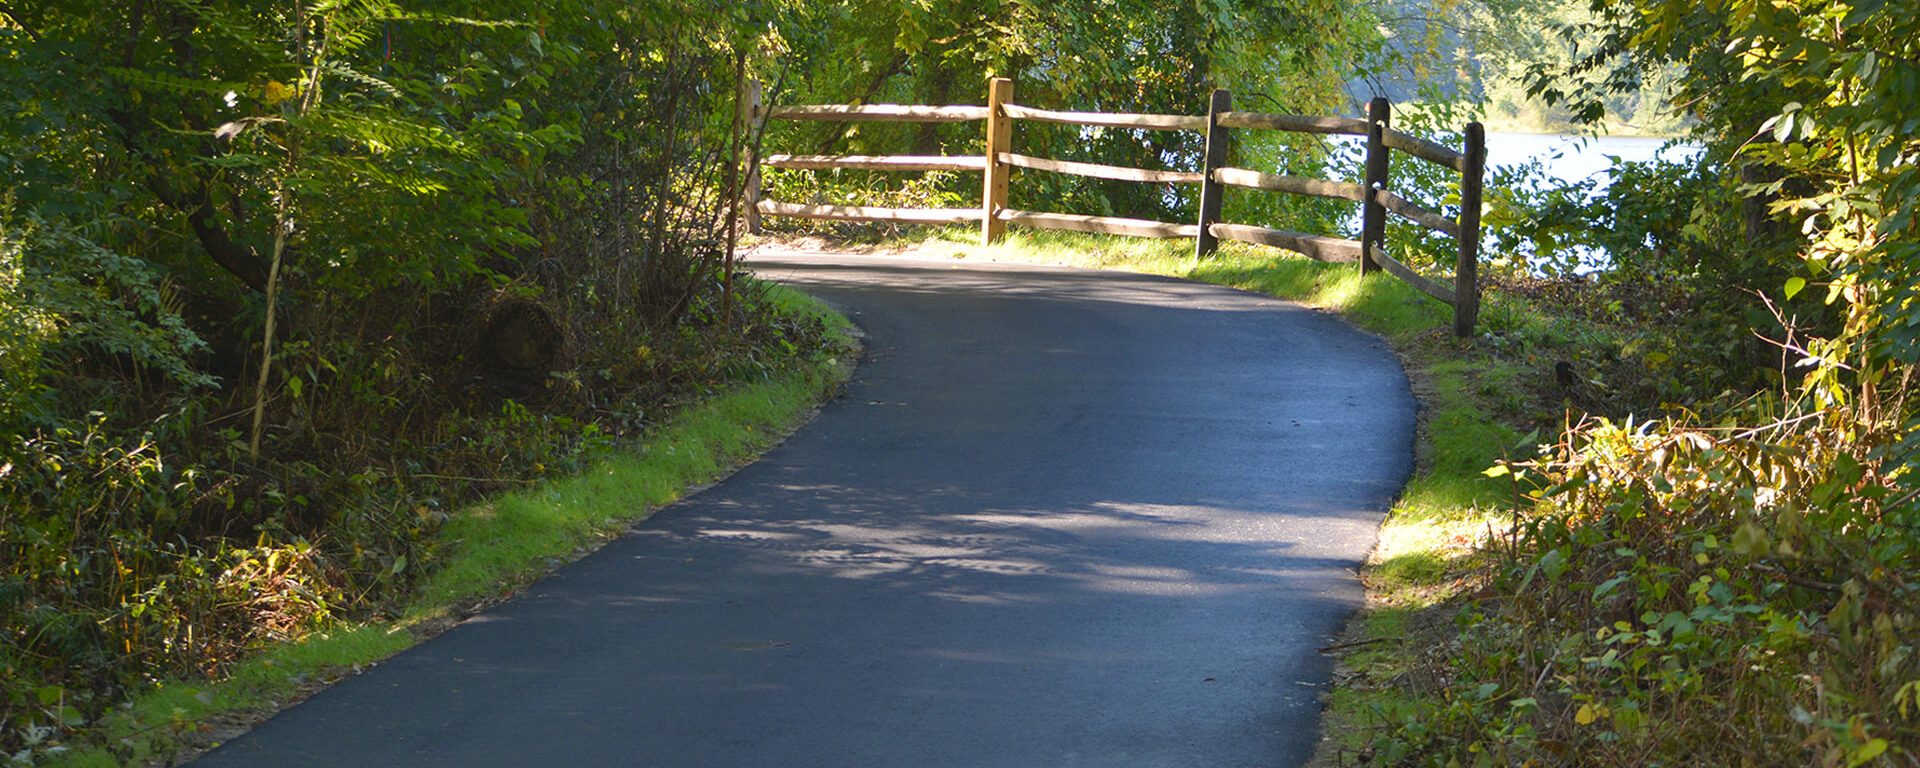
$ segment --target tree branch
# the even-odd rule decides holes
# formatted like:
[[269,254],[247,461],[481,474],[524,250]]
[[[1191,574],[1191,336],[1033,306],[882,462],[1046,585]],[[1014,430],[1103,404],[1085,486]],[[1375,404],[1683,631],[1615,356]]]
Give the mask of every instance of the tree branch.
[[[900,71],[907,62],[907,54],[902,51],[897,53],[889,64],[879,69],[855,103],[868,103],[889,79]],[[840,123],[838,129],[830,132],[826,140],[822,142],[816,154],[832,154],[836,146],[845,139],[857,124],[852,122]]]
[[[146,171],[143,183],[162,204],[184,215],[202,248],[213,262],[256,292],[264,292],[267,282],[267,265],[257,252],[236,242],[217,218],[212,191],[207,181],[196,174],[190,189],[184,191],[170,183],[162,173],[159,160],[141,139],[150,133],[129,109],[107,109],[107,117],[117,130],[112,131],[121,145],[140,159]],[[135,48],[146,17],[144,1],[136,4],[130,23],[128,44],[124,52],[128,66],[132,66]],[[179,54],[186,41],[177,39],[175,46],[176,53],[182,61],[189,57]]]
[[161,203],[183,214],[205,252],[219,266],[256,292],[264,291],[267,281],[267,267],[255,251],[236,242],[215,217],[215,209],[210,188],[204,180],[197,179],[192,191],[183,191],[169,187],[157,174],[150,173],[145,184]]
[[28,36],[33,42],[38,43],[43,40],[35,29],[13,9],[9,3],[0,0],[0,15],[12,21],[14,25]]

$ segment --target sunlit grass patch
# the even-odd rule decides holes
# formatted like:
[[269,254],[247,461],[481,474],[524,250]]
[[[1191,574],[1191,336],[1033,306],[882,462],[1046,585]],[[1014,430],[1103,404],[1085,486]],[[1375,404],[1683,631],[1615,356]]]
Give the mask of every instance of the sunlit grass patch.
[[1196,260],[1191,239],[1158,240],[1051,231],[1012,231],[993,246],[980,246],[975,229],[949,228],[918,233],[911,241],[922,255],[1119,270],[1178,277],[1282,297],[1316,308],[1338,311],[1363,328],[1393,338],[1448,327],[1452,309],[1391,276],[1379,272],[1362,278],[1356,264],[1327,264],[1273,249],[1236,242],[1221,242],[1218,252]]

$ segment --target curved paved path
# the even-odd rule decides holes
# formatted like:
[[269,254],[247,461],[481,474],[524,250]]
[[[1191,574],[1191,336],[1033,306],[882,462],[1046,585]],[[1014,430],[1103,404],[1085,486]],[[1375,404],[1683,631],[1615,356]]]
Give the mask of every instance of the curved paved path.
[[1316,652],[1363,597],[1354,572],[1373,542],[1378,521],[1410,470],[1415,408],[1398,362],[1384,345],[1335,319],[1285,303],[1212,286],[1120,273],[946,262],[782,254],[755,258],[759,274],[798,285],[844,308],[870,333],[868,356],[844,395],[786,443],[724,483],[662,511],[621,539],[445,634],[315,696],[202,759],[201,765],[967,766],[1279,766],[1301,762],[1314,744],[1329,662]]

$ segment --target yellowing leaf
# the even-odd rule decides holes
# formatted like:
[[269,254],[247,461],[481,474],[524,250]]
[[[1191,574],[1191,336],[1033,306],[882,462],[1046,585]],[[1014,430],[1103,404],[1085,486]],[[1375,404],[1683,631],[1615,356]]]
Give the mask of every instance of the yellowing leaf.
[[1876,738],[1855,749],[1849,760],[1849,766],[1859,766],[1876,758],[1887,751],[1889,744],[1885,739]]
[[263,101],[269,105],[277,105],[295,96],[295,90],[277,81],[270,81],[263,86],[261,97]]
[[1575,717],[1576,723],[1583,726],[1592,724],[1597,718],[1597,712],[1591,704],[1582,704],[1578,710]]

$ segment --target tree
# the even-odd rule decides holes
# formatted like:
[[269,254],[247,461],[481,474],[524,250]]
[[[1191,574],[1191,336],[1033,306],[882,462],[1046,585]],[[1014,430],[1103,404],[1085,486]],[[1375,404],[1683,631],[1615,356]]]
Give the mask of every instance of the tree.
[[[1195,114],[1203,112],[1211,88],[1231,88],[1242,108],[1313,114],[1347,109],[1343,85],[1356,71],[1375,34],[1364,11],[1353,5],[1326,1],[1188,3],[1002,0],[942,0],[924,3],[842,0],[796,6],[782,20],[780,31],[791,50],[791,91],[773,96],[781,103],[901,102],[931,104],[980,103],[989,76],[1013,77],[1018,103],[1054,109]],[[1197,135],[1172,132],[1075,129],[1031,124],[1021,128],[1016,149],[1026,154],[1140,167],[1197,168],[1204,141]],[[1037,176],[1020,191],[1032,198],[1016,206],[1090,213],[1116,213],[1174,220],[1189,218],[1195,190]],[[795,127],[769,141],[821,153],[973,153],[978,151],[978,127],[902,129],[834,125]],[[958,180],[954,192],[973,191]]]

